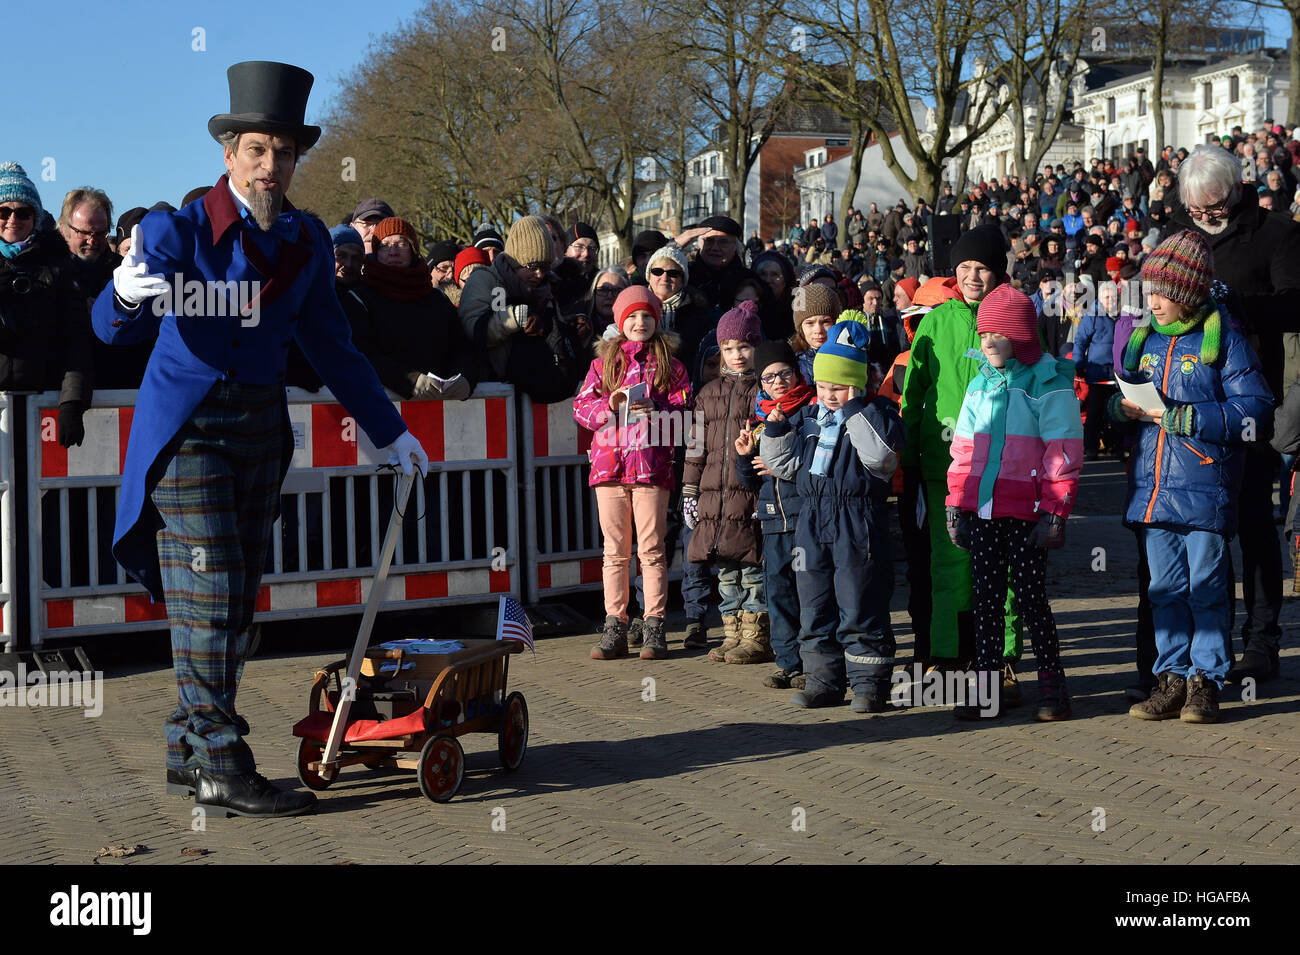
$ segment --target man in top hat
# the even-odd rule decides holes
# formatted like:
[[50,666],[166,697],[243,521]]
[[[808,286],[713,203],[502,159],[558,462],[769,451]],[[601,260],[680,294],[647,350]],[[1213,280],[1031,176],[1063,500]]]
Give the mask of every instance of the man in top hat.
[[[95,334],[111,345],[158,336],[141,385],[125,461],[113,549],[115,558],[158,600],[166,599],[178,693],[177,707],[166,723],[168,792],[195,793],[197,804],[211,811],[260,817],[298,814],[315,806],[313,794],[279,790],[255,771],[255,759],[243,738],[250,728],[234,707],[262,570],[293,446],[284,391],[286,356],[294,340],[351,416],[405,473],[427,469],[427,457],[387,398],[370,364],[351,344],[349,326],[334,291],[335,265],[331,239],[322,222],[295,209],[285,197],[299,156],[316,142],[321,130],[303,122],[313,75],[295,66],[261,61],[235,64],[228,71],[232,112],[211,117],[207,129],[222,144],[227,172],[206,195],[176,212],[152,211],[133,229],[129,253],[93,306]],[[204,281],[205,295],[172,299],[176,283]]]

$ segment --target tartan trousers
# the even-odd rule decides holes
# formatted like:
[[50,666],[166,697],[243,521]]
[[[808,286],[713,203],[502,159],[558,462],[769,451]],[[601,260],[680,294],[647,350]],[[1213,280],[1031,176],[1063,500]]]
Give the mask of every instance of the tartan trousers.
[[257,594],[265,563],[281,481],[283,386],[217,381],[174,439],[174,454],[151,495],[164,523],[156,539],[169,622],[178,698],[177,708],[166,721],[167,768],[181,770],[199,767],[216,774],[243,774],[255,770],[255,758],[243,739],[250,727],[234,708]]

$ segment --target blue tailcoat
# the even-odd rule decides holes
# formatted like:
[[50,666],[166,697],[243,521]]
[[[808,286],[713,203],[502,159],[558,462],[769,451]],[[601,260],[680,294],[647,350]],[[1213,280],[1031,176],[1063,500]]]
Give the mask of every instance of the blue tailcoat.
[[[244,220],[223,176],[206,196],[171,214],[160,210],[146,215],[139,227],[149,273],[161,273],[171,284],[178,273],[182,282],[260,282],[258,324],[247,327],[239,314],[195,314],[190,305],[157,316],[149,299],[133,315],[119,307],[111,282],[98,296],[91,314],[96,335],[107,344],[130,344],[157,333],[157,340],[140,389],[129,438],[112,551],[123,567],[159,601],[163,596],[155,538],[163,523],[150,497],[173,453],[172,440],[217,380],[227,379],[254,384],[283,383],[290,339],[295,339],[320,376],[378,448],[391,444],[406,429],[368,361],[353,347],[349,325],[335,294],[333,247],[323,223],[290,207],[281,220],[293,241],[280,241]],[[293,444],[285,413],[285,449],[281,478],[287,471]]]

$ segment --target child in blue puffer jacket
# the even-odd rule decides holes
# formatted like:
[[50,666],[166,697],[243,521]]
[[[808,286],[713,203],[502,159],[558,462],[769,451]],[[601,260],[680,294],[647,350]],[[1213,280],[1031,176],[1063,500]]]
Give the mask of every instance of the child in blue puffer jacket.
[[1246,442],[1268,438],[1274,403],[1256,356],[1245,339],[1224,321],[1209,295],[1213,274],[1211,249],[1199,233],[1184,230],[1162,243],[1143,264],[1141,278],[1150,298],[1151,322],[1136,325],[1123,349],[1122,370],[1128,377],[1154,382],[1165,407],[1145,410],[1117,394],[1110,402],[1111,417],[1142,422],[1130,474],[1125,523],[1138,526],[1150,568],[1149,594],[1158,656],[1154,668],[1158,684],[1147,700],[1130,708],[1132,716],[1150,721],[1180,717],[1184,722],[1211,723],[1217,720],[1219,693],[1228,671],[1230,540],[1235,532]]

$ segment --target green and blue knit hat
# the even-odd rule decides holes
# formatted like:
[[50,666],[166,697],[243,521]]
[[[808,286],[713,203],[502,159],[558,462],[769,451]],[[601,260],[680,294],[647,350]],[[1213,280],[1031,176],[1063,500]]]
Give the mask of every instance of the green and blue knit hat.
[[27,176],[22,166],[15,162],[0,162],[0,202],[19,202],[29,205],[34,209],[37,221],[42,217],[43,209],[38,192],[33,182]]
[[867,349],[869,342],[868,319],[859,311],[847,310],[840,313],[839,320],[829,330],[826,342],[819,348],[814,359],[813,375],[815,381],[850,386],[865,391],[867,387],[868,371]]

